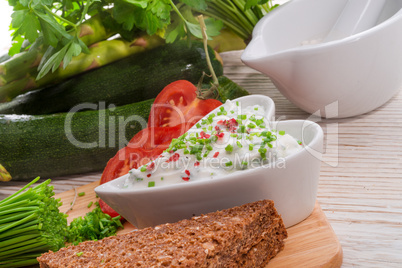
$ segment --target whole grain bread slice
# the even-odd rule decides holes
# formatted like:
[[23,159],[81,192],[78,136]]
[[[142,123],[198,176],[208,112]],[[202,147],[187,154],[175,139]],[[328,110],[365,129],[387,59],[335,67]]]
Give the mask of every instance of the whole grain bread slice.
[[280,216],[275,209],[273,201],[263,200],[236,207],[195,217],[170,224],[165,224],[134,231],[126,234],[110,237],[97,241],[87,241],[75,246],[63,248],[56,252],[48,252],[37,258],[41,267],[131,267],[264,267],[284,246],[284,239],[288,236]]

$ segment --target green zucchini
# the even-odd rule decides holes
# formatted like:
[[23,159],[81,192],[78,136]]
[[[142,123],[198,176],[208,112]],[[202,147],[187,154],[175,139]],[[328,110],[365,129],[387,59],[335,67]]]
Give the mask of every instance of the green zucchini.
[[[121,148],[140,130],[146,126],[153,100],[154,99],[144,101],[117,107],[101,106],[106,104],[83,103],[72,111],[68,113],[60,113],[49,115],[0,115],[0,163],[11,175],[14,180],[31,179],[38,176],[45,178],[64,175],[81,174],[87,172],[103,170],[108,160]],[[220,75],[219,80],[220,84],[219,91],[222,101],[248,95],[248,92],[226,77]]]
[[[204,48],[201,42],[193,41],[190,48],[185,40],[171,44],[167,44],[123,59],[105,66],[71,78],[59,84],[32,91],[22,95],[7,103],[0,104],[0,114],[28,114],[32,115],[62,112],[67,112],[74,106],[84,102],[93,102],[98,103],[103,100],[107,105],[112,104],[118,106],[153,98],[168,84],[177,80],[184,79],[196,84],[204,72],[209,73]],[[215,55],[213,50],[209,48],[212,64],[217,76],[223,75],[223,68],[221,63]],[[210,78],[206,77],[206,82]]]
[[[44,178],[82,173],[102,170],[109,159],[115,155],[119,148],[124,147],[129,140],[139,131],[146,126],[153,99],[123,106],[95,110],[98,105],[88,103],[77,107],[77,112],[38,116],[26,115],[0,115],[0,162],[11,175],[14,180],[31,179],[38,176]],[[87,111],[78,111],[86,107]]]
[[227,100],[229,99],[230,100],[238,98],[244,96],[249,95],[249,92],[248,92],[243,88],[225,76],[219,76],[218,79],[219,85],[218,89],[219,93],[219,98],[223,103]]

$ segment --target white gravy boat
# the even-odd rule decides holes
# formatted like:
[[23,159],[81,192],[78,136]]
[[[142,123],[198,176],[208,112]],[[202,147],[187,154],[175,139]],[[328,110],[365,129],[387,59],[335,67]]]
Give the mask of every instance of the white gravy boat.
[[241,60],[247,65],[267,75],[282,94],[298,107],[310,113],[329,118],[339,118],[355,116],[374,110],[388,101],[402,87],[402,0],[291,0],[269,13],[258,22],[253,32],[253,37],[241,56]]

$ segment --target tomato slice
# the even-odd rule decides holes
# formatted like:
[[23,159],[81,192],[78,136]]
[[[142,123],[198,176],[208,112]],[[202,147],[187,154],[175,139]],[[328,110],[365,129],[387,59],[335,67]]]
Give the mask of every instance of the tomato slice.
[[[100,185],[122,176],[128,173],[131,169],[139,167],[155,159],[165,150],[169,147],[172,139],[180,136],[186,132],[189,128],[189,124],[184,123],[173,127],[156,127],[143,129],[134,136],[130,141],[127,146],[119,150],[114,157],[109,160],[101,176]],[[120,215],[116,212],[108,205],[104,201],[100,199],[99,204],[103,212],[113,217]]]
[[[183,134],[199,120],[211,111],[222,104],[219,100],[209,99],[204,100],[197,98],[197,88],[191,83],[185,80],[178,80],[166,86],[157,96],[152,107],[148,122],[148,128],[144,129],[136,134],[130,141],[126,147],[121,149],[113,158],[109,160],[102,175],[100,183],[102,184],[126,174],[133,168],[137,168],[142,165],[158,157],[164,150],[168,148],[172,139],[177,138]],[[99,204],[103,212],[108,214],[114,217],[119,215],[114,210],[103,201],[99,199]]]
[[159,93],[154,102],[151,111],[148,122],[148,126],[153,127],[160,126],[165,127],[174,126],[186,122],[192,125],[194,124],[211,111],[222,104],[221,102],[215,99],[205,99],[205,100],[197,98],[197,87],[190,82],[185,80],[179,80],[169,84]]

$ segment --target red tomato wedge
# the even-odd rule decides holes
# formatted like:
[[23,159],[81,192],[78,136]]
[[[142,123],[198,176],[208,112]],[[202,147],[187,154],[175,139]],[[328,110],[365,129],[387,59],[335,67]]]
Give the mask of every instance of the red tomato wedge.
[[[214,109],[222,104],[219,100],[211,99],[204,100],[197,98],[197,88],[191,83],[185,80],[178,80],[166,86],[157,96],[152,107],[148,122],[148,128],[142,130],[135,135],[130,141],[127,146],[119,150],[115,156],[109,160],[103,172],[100,183],[102,184],[117,178],[128,173],[131,169],[139,167],[155,159],[165,150],[169,147],[172,139],[177,138],[183,134],[204,116]],[[99,204],[103,212],[108,214],[113,217],[120,215],[104,202],[99,199]]]
[[[156,127],[144,129],[136,134],[130,141],[127,146],[119,150],[115,156],[109,160],[101,176],[100,184],[102,184],[117,178],[126,174],[133,168],[137,168],[157,158],[162,152],[168,148],[173,138],[176,138],[183,134],[189,129],[189,125],[184,123],[173,127]],[[99,204],[103,212],[113,217],[120,215],[104,202],[104,201],[100,199]]]
[[168,148],[172,139],[178,137],[186,132],[190,128],[189,124],[184,123],[173,127],[153,127],[144,129],[137,133],[130,141],[127,146],[119,150],[114,157],[109,160],[102,174],[101,180],[101,184],[105,183],[123,175],[127,174],[129,170],[141,166],[158,157],[164,150]]
[[219,100],[213,99],[205,99],[205,100],[197,98],[197,88],[191,82],[184,80],[179,80],[169,84],[159,93],[154,102],[151,111],[148,122],[148,127],[159,126],[165,127],[174,126],[186,122],[190,123],[192,125],[194,124],[211,111],[222,104]]

